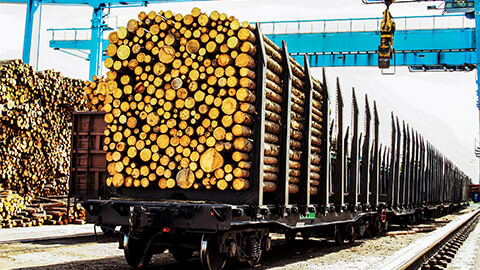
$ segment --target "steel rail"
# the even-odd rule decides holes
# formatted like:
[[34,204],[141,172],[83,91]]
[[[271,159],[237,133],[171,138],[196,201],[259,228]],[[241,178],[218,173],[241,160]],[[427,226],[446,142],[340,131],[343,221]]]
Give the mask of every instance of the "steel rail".
[[467,228],[472,225],[475,220],[479,218],[480,208],[479,208],[474,211],[458,218],[428,236],[417,241],[395,253],[392,257],[393,259],[378,269],[418,269],[441,249],[459,233],[462,229]]

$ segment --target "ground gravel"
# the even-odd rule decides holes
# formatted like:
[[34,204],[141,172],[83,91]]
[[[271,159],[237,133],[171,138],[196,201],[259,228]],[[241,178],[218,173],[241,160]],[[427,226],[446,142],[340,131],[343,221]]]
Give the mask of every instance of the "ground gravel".
[[[414,234],[376,237],[369,239],[361,239],[352,244],[348,244],[339,247],[331,240],[314,238],[307,241],[303,240],[299,237],[293,243],[287,244],[282,235],[273,235],[273,249],[264,255],[260,265],[255,269],[283,269],[287,270],[308,269],[376,269],[390,256],[398,250],[408,245],[419,238],[425,236],[427,231]],[[123,256],[123,250],[118,249],[118,236],[109,236],[101,235],[97,237],[91,235],[57,239],[13,242],[0,244],[0,269],[87,269],[131,269],[127,264]],[[193,258],[187,263],[179,263],[168,253],[154,255],[148,269],[200,269],[200,264],[198,258]],[[427,224],[418,227],[429,229],[441,227],[456,217],[460,214],[451,214],[435,220]],[[229,269],[250,269],[246,265],[238,264],[230,264]],[[406,230],[402,228],[394,228],[392,229]]]

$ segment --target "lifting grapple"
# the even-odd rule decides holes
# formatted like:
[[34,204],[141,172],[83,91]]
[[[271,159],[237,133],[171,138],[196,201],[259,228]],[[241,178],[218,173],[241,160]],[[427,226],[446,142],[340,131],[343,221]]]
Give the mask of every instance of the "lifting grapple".
[[389,7],[395,0],[386,0],[385,3],[387,7],[384,13],[381,25],[380,32],[381,33],[380,40],[380,44],[378,50],[378,67],[381,69],[388,69],[390,66],[390,59],[392,59],[393,53],[393,38],[395,30],[395,22],[393,22],[392,17],[389,11]]

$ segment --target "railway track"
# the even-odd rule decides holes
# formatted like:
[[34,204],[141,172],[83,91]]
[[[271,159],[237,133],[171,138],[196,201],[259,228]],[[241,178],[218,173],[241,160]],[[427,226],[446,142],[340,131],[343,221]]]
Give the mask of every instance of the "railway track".
[[446,225],[446,226],[439,229],[428,237],[424,238],[421,243],[414,243],[400,250],[392,256],[393,259],[381,267],[381,269],[444,269],[452,261],[455,256],[457,251],[477,224],[480,218],[480,209],[476,210],[463,216],[457,220]]

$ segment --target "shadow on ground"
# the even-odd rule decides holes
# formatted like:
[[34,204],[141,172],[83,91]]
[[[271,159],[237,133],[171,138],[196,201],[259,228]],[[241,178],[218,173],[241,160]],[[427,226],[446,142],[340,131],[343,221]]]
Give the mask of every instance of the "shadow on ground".
[[[226,269],[234,269],[238,270],[253,269],[257,270],[262,269],[267,269],[273,267],[279,267],[296,262],[303,261],[312,258],[318,257],[347,248],[360,245],[362,241],[351,244],[346,244],[343,246],[337,246],[334,242],[320,239],[315,239],[306,241],[298,239],[288,243],[283,239],[273,240],[272,250],[264,254],[259,266],[251,267],[247,264],[232,262],[228,263]],[[132,269],[126,262],[123,256],[118,256],[102,259],[77,261],[66,263],[37,267],[29,267],[28,269],[57,270],[62,270],[83,269],[87,270],[100,269],[116,269],[121,270]],[[167,253],[154,255],[150,264],[146,269],[174,270],[197,269],[201,268],[200,262],[197,251],[196,256],[192,257],[188,262],[180,263],[175,260],[172,255]],[[72,244],[72,240],[67,240],[60,239],[58,240],[49,240],[43,241],[45,245],[54,244]],[[73,241],[79,244],[94,241],[94,237],[80,237],[77,239],[73,239]],[[118,236],[100,236],[97,241],[109,242],[116,241]],[[17,268],[20,269],[26,269],[28,268]]]

